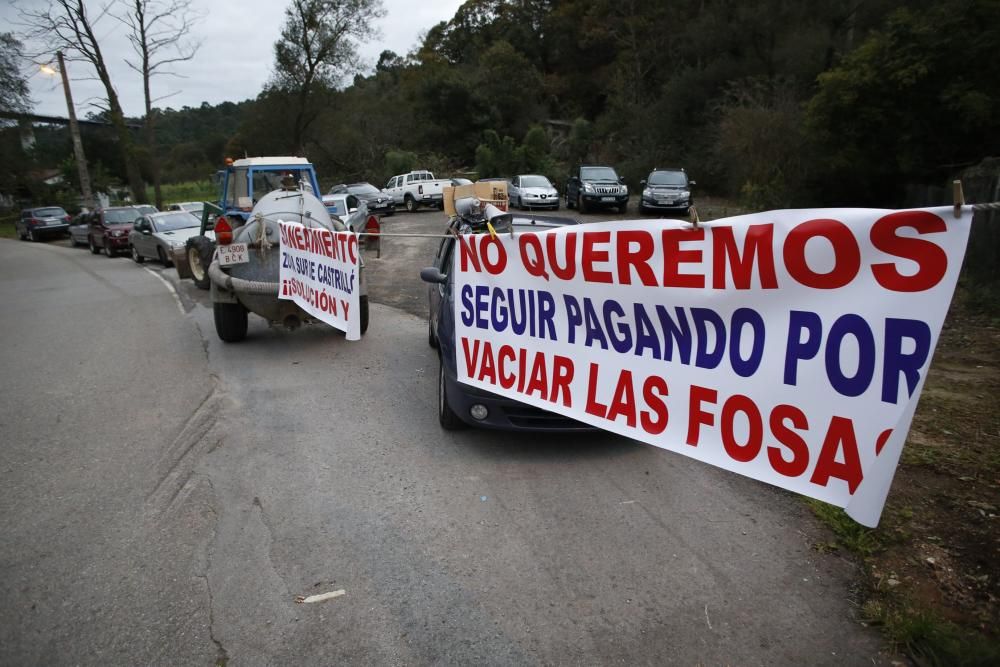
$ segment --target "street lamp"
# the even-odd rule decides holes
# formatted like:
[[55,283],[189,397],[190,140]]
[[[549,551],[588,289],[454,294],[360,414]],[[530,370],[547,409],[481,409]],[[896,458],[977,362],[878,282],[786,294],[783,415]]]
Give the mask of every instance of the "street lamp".
[[[69,122],[79,174],[80,185],[84,207],[92,211],[95,207],[89,173],[80,134],[62,51],[57,51],[58,68],[62,80],[67,106]],[[55,75],[55,71],[50,65],[42,65],[40,69],[44,74]]]

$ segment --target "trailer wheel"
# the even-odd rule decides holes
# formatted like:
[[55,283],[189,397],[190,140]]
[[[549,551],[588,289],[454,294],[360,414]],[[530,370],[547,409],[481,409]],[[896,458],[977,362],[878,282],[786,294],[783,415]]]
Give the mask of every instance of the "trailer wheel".
[[240,303],[225,303],[213,302],[214,323],[218,337],[225,342],[230,343],[242,341],[246,337],[248,326],[248,310]]

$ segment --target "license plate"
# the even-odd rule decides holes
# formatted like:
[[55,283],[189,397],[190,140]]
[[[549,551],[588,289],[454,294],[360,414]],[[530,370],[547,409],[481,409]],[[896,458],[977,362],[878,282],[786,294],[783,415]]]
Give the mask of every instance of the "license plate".
[[660,199],[662,200],[658,200],[658,204],[663,205],[671,205],[674,203],[674,199]]
[[248,251],[246,243],[237,243],[223,246],[218,246],[217,250],[217,254],[220,266],[231,266],[248,262]]
[[601,201],[606,202],[611,202],[615,201],[615,198],[613,197],[603,197],[602,196]]

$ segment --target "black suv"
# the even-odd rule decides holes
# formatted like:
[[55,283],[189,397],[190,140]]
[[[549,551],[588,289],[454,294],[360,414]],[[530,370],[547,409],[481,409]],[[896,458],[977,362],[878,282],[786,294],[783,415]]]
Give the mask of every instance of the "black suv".
[[619,177],[613,167],[586,165],[576,168],[571,174],[567,182],[565,191],[567,208],[577,207],[582,213],[591,208],[600,207],[617,207],[620,212],[626,212],[628,200],[628,190],[623,178]]
[[642,189],[639,200],[639,215],[649,212],[667,212],[688,215],[690,206],[694,203],[690,187],[696,185],[695,181],[690,181],[684,169],[672,168],[654,168],[645,180],[639,182]]

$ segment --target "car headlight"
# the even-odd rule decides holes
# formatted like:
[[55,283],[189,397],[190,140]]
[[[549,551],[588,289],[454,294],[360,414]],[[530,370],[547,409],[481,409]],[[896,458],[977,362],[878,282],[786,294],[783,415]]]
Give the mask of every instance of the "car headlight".
[[123,232],[119,230],[115,230],[111,232],[111,236],[116,237],[121,237],[123,234]]
[[679,198],[682,199],[689,199],[691,194],[689,190],[685,190],[679,193]]
[[653,193],[651,189],[647,188],[642,191],[642,196],[647,198],[651,198],[653,197]]
[[622,190],[622,194],[628,195],[628,187],[627,185],[623,185],[621,186]]
[[169,242],[171,248],[174,249],[180,249],[185,247],[185,243],[186,242],[173,240]]
[[584,183],[584,190],[587,192],[592,192],[596,191],[593,184],[588,182],[589,183]]

